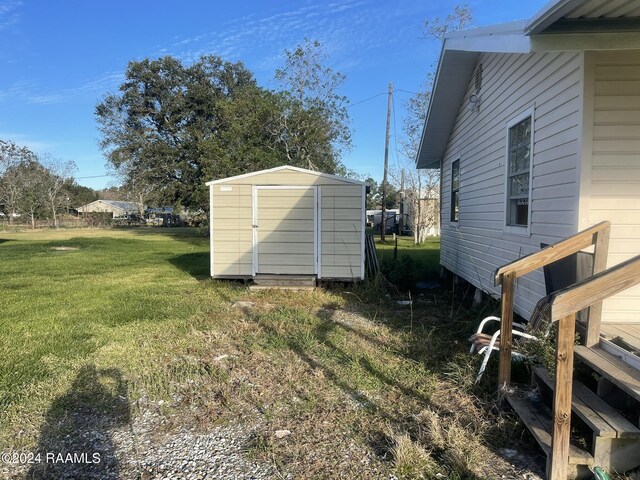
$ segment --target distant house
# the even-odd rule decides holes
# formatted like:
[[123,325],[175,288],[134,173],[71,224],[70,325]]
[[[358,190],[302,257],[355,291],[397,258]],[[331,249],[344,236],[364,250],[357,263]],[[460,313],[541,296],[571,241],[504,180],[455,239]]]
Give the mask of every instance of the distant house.
[[[366,210],[366,217],[368,226],[373,227],[379,230],[382,219],[382,209],[374,209],[372,210]],[[386,209],[386,223],[388,229],[394,227],[397,223],[398,219],[397,218],[400,213],[400,209]]]
[[417,240],[422,241],[428,236],[436,236],[440,235],[439,198],[422,197],[418,199],[407,199],[403,205],[404,224],[407,229],[418,233]]
[[[606,219],[612,223],[608,266],[616,265],[640,251],[640,2],[601,0],[578,1],[560,0],[547,5],[531,19],[451,33],[444,40],[417,160],[417,168],[441,168],[441,265],[484,291],[499,294],[492,277],[496,268]],[[640,288],[634,287],[604,302],[603,322],[640,322]],[[518,280],[515,309],[527,319],[539,299],[546,295],[543,271]]]
[[132,202],[109,200],[98,200],[76,208],[79,214],[92,213],[111,213],[113,218],[121,218],[130,215],[140,213],[140,204]]
[[163,207],[159,207],[147,208],[145,212],[145,217],[147,225],[166,226],[181,226],[183,223],[181,216],[175,214],[175,210],[173,206],[165,206]]

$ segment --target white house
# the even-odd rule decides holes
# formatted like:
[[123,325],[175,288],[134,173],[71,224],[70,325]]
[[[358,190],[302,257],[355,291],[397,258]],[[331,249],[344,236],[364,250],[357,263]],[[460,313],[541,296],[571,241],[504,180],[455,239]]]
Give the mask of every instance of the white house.
[[133,202],[109,200],[98,200],[76,208],[76,209],[80,214],[89,213],[112,213],[113,218],[124,217],[130,214],[136,214],[140,212],[140,204]]
[[[417,160],[417,168],[441,168],[441,265],[487,292],[497,295],[498,291],[492,284],[495,268],[540,249],[541,243],[554,243],[604,219],[612,222],[608,267],[640,253],[640,0],[554,0],[530,19],[452,33],[444,41]],[[603,322],[640,323],[640,289],[634,288],[604,302]],[[546,294],[543,272],[518,280],[515,310],[527,319],[538,300]]]

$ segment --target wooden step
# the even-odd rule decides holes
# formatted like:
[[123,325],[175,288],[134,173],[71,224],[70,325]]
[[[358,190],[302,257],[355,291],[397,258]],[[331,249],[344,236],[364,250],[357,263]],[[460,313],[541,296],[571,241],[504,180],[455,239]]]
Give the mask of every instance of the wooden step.
[[[525,425],[532,434],[546,455],[549,456],[551,449],[552,434],[553,428],[552,413],[542,402],[523,397],[521,393],[517,391],[506,395],[507,401],[522,420]],[[580,465],[595,466],[594,457],[588,452],[570,443],[569,456],[569,465]]]
[[629,365],[621,361],[614,355],[597,346],[589,348],[578,344],[575,348],[575,353],[576,359],[586,364],[619,388],[624,391],[637,401],[640,402],[640,372]]
[[[623,417],[620,413],[580,382],[574,380],[573,385],[572,406],[572,410],[578,417],[582,419],[597,436],[607,438],[635,438],[640,437],[640,429],[636,428],[633,424]],[[548,371],[541,367],[536,367],[533,371],[534,376],[542,380],[552,392],[554,389],[554,382],[551,378]]]
[[275,275],[259,274],[254,277],[254,284],[249,288],[257,289],[274,288],[297,289],[295,290],[308,289],[312,289],[316,287],[316,275]]

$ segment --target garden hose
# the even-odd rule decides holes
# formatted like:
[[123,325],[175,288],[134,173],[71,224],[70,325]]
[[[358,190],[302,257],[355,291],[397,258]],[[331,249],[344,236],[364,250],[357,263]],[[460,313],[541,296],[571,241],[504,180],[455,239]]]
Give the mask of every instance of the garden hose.
[[592,471],[594,475],[594,480],[612,480],[609,476],[603,469],[599,467],[596,467],[592,469]]

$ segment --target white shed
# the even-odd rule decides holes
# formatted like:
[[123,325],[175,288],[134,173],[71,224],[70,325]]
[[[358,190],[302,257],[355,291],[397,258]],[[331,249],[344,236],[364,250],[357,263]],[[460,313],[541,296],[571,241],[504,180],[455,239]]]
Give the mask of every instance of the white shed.
[[366,184],[363,182],[290,166],[283,166],[208,182],[210,194],[210,256],[211,276],[215,278],[251,279],[264,275],[296,275],[328,280],[354,281],[364,278],[364,233]]

